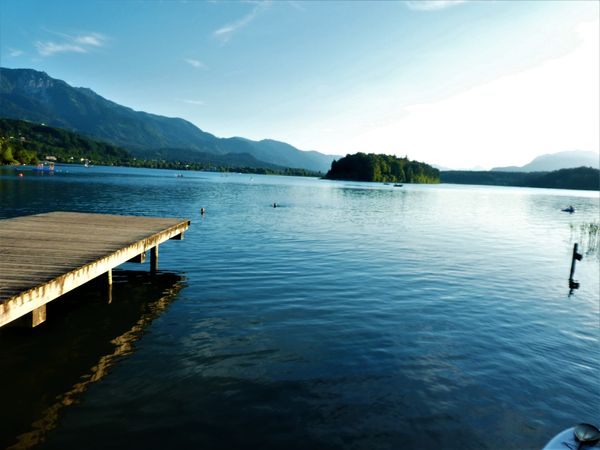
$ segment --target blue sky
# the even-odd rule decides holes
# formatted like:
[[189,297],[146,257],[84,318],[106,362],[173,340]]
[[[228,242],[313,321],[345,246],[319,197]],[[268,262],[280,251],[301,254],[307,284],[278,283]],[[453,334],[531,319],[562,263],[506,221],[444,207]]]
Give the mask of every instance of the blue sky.
[[600,116],[598,26],[600,11],[598,1],[482,1],[314,2],[286,1],[266,2],[132,1],[58,1],[1,0],[0,7],[0,64],[4,67],[25,67],[44,71],[75,86],[87,86],[108,99],[138,110],[183,118],[218,136],[242,136],[254,139],[271,138],[285,141],[302,149],[340,155],[360,151],[400,155],[453,168],[523,164],[540,154],[574,149],[598,151]]

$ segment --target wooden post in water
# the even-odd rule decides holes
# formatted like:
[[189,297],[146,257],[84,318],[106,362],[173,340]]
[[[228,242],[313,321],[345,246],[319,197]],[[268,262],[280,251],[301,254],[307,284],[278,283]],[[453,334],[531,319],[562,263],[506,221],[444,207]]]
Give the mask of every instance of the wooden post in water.
[[112,303],[112,288],[113,284],[112,269],[110,269],[106,272],[107,286],[107,290],[108,304]]
[[579,288],[579,283],[575,282],[573,279],[575,268],[576,261],[580,260],[582,259],[582,255],[578,253],[578,245],[576,242],[574,245],[571,264],[569,280],[569,285],[571,289],[575,289]]
[[158,247],[159,249],[158,243],[156,246],[152,248],[150,252],[151,254],[151,273],[156,273],[158,270]]

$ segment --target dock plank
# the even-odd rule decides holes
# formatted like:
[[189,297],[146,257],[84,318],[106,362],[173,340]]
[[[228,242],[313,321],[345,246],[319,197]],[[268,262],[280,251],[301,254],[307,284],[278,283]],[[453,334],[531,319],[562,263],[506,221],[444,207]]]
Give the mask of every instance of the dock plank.
[[71,290],[167,240],[182,234],[189,226],[190,222],[186,219],[160,218],[141,216],[130,216],[69,212],[53,212],[0,220],[0,327],[40,307]]

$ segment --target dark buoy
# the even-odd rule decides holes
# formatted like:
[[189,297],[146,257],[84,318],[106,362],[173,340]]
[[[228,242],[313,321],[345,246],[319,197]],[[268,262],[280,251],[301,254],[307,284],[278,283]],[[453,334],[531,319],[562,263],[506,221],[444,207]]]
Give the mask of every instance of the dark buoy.
[[200,211],[201,215],[204,215],[205,213],[205,209],[203,208],[202,207]]
[[276,208],[278,206],[277,203],[273,203],[273,208]]

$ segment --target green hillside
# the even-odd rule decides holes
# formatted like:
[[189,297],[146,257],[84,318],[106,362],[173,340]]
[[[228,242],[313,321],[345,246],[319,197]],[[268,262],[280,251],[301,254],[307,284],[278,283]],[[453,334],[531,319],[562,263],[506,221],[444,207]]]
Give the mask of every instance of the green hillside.
[[133,158],[129,152],[121,148],[103,142],[95,141],[69,131],[25,121],[8,119],[0,119],[0,164],[32,164],[49,156],[55,157],[57,162],[72,163],[79,163],[84,159],[90,160],[96,163],[112,165],[125,163]]

